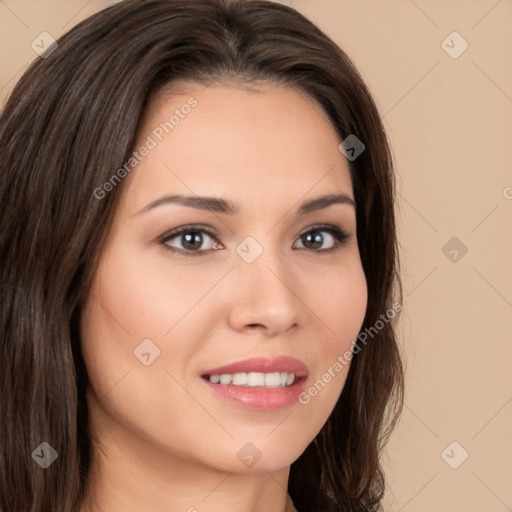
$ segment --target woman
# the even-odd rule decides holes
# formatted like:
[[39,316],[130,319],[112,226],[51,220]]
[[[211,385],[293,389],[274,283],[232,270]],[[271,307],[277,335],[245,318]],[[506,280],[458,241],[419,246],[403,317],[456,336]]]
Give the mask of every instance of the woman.
[[375,104],[349,58],[322,32],[292,8],[266,1],[180,0],[126,0],[83,21],[64,36],[24,74],[8,100],[0,120],[0,179],[2,284],[1,343],[2,399],[0,509],[4,511],[220,511],[378,511],[385,488],[379,455],[401,409],[403,378],[394,325],[402,297],[394,216],[394,180],[392,158]]

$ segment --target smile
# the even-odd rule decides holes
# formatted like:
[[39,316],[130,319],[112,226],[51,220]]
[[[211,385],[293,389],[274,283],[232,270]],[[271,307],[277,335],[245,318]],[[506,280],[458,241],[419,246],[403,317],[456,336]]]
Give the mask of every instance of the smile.
[[297,359],[285,356],[281,356],[274,359],[259,357],[233,363],[204,372],[201,376],[204,383],[214,392],[215,396],[236,406],[247,408],[265,410],[275,410],[296,403],[299,395],[303,390],[308,373],[306,365]]

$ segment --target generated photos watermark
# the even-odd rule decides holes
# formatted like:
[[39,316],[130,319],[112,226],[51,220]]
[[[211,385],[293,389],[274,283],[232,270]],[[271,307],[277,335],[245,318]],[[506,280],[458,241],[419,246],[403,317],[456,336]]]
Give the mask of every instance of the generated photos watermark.
[[107,193],[111,192],[153,149],[157,147],[158,143],[161,142],[166,135],[172,132],[175,128],[198,104],[197,100],[191,96],[186,103],[175,109],[173,114],[169,117],[168,121],[164,121],[152,130],[152,134],[147,137],[145,141],[137,150],[133,152],[131,157],[100,187],[95,188],[93,193],[95,198],[100,200],[106,197]]
[[389,308],[385,313],[380,315],[380,319],[376,321],[373,326],[364,329],[352,343],[352,349],[345,352],[337,357],[331,366],[306,390],[301,393],[298,398],[298,402],[304,405],[308,404],[311,400],[311,398],[317,396],[326,386],[334,378],[346,367],[349,365],[354,355],[360,352],[363,348],[357,343],[360,342],[366,346],[368,339],[368,335],[372,338],[401,310],[401,304],[397,303],[393,303],[392,308]]

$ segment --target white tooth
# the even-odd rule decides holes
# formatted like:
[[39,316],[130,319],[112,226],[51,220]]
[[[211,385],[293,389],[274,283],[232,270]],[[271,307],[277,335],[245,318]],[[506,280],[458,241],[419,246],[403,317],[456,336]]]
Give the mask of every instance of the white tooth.
[[234,385],[245,386],[247,383],[247,374],[245,373],[237,373],[233,375],[232,385],[233,384]]
[[264,386],[265,384],[265,374],[261,373],[252,372],[247,374],[247,385],[252,387],[257,386]]
[[279,372],[272,372],[274,373],[269,373],[265,374],[265,386],[270,387],[278,387],[280,384],[280,376]]
[[220,376],[220,383],[224,385],[226,385],[231,384],[232,380],[232,375],[230,374],[223,374],[221,375]]
[[210,375],[209,380],[213,383],[219,383],[225,385],[250,386],[248,387],[262,386],[271,388],[288,386],[295,382],[296,378],[295,374],[284,372],[273,372],[269,373],[251,372],[249,373],[223,374],[221,375]]

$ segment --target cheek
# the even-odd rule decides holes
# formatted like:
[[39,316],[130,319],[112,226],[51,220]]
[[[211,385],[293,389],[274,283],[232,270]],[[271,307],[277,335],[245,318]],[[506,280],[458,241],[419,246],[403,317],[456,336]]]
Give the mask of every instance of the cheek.
[[[185,455],[194,451],[195,430],[205,423],[204,412],[178,383],[185,381],[187,362],[201,340],[185,332],[194,311],[193,307],[212,285],[207,282],[190,281],[191,272],[162,272],[156,267],[141,264],[137,259],[122,258],[112,252],[104,257],[96,275],[89,299],[82,315],[81,330],[82,350],[91,388],[95,397],[101,401],[103,407],[94,409],[103,422],[113,418],[117,425],[129,426],[140,438],[166,444]],[[176,411],[191,417],[193,422],[182,421]],[[108,410],[108,415],[103,414],[103,409]]]
[[[157,368],[164,372],[167,368],[178,378],[186,372],[186,363],[199,349],[211,327],[210,317],[212,310],[219,307],[211,298],[215,293],[212,287],[229,269],[212,268],[208,265],[197,266],[171,264],[164,258],[148,259],[144,252],[117,241],[112,250],[106,250],[96,275],[82,321],[82,349],[91,380],[100,395],[117,383],[127,371],[153,368]],[[139,386],[144,387],[149,384],[155,372],[146,372]],[[152,363],[148,367],[144,367],[144,358]],[[134,379],[136,372],[131,372],[130,380]]]
[[355,258],[340,265],[338,269],[329,269],[328,273],[320,277],[321,284],[314,296],[315,306],[318,312],[317,314],[326,326],[326,332],[331,335],[326,337],[326,350],[332,357],[332,351],[345,351],[356,339],[365,317],[367,305],[367,284],[363,269],[359,259]]
[[132,349],[145,338],[160,340],[168,339],[176,326],[194,316],[194,309],[219,277],[219,272],[211,272],[173,265],[166,262],[164,258],[160,258],[156,261],[144,257],[144,252],[131,251],[130,256],[112,254],[104,260],[98,272],[92,295],[100,309],[95,320],[103,331],[108,331],[111,336],[126,340],[127,343],[133,345]]
[[311,415],[318,418],[319,429],[334,407],[341,393],[349,371],[353,355],[352,349],[363,323],[367,306],[367,285],[363,269],[359,260],[355,258],[354,263],[350,262],[336,270],[330,269],[326,276],[318,276],[316,292],[308,294],[311,300],[308,304],[318,318],[317,327],[321,325],[322,336],[318,337],[316,351],[309,354],[310,358],[316,362],[312,372],[309,386],[299,398],[299,403],[311,410]]

